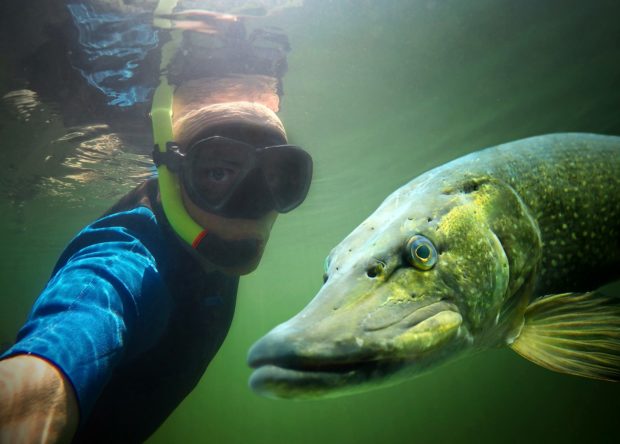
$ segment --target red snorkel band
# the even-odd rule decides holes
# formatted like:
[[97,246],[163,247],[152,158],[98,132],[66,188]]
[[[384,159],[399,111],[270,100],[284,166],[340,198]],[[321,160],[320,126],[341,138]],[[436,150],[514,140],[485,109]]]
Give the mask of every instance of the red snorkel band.
[[207,234],[208,230],[206,229],[205,229],[199,233],[191,244],[194,249],[198,249],[198,248],[200,244],[203,240]]

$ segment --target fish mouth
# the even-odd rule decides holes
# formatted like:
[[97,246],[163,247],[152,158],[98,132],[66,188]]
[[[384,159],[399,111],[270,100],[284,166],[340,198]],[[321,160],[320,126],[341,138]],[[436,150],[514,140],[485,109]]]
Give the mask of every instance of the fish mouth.
[[298,368],[282,367],[272,364],[262,365],[255,369],[250,378],[249,384],[253,391],[265,397],[281,399],[313,399],[339,396],[343,394],[343,388],[348,387],[347,392],[356,392],[355,387],[359,386],[367,380],[368,375],[372,374],[378,362],[369,362],[346,365],[334,365],[318,368]]
[[[386,386],[398,382],[400,374],[409,374],[423,371],[434,360],[432,355],[456,335],[462,321],[461,315],[452,304],[437,302],[423,306],[403,318],[403,322],[389,323],[384,329],[365,330],[355,337],[347,338],[316,335],[316,329],[296,325],[296,317],[277,327],[252,346],[248,356],[248,364],[254,369],[249,382],[251,388],[260,395],[272,398],[293,399],[314,399],[340,396],[367,390],[376,386]],[[425,313],[422,320],[419,315],[416,323],[410,321],[417,313]]]

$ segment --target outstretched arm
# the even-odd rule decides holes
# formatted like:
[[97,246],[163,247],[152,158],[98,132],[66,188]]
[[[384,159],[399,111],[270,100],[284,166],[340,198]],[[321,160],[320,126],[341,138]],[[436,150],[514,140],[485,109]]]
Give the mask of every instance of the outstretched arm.
[[71,385],[56,367],[47,361],[33,355],[19,355],[0,361],[0,442],[23,443],[45,442],[54,443],[70,442],[75,432],[78,422],[78,407]]

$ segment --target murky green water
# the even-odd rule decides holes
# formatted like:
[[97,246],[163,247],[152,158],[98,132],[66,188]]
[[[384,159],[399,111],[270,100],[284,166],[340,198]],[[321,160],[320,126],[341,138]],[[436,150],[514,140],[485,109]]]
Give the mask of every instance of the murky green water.
[[[293,142],[308,148],[315,160],[315,179],[308,199],[299,209],[278,219],[259,271],[241,280],[237,311],[229,336],[199,385],[149,442],[294,443],[575,442],[618,442],[619,386],[555,374],[528,363],[509,350],[498,350],[468,358],[401,385],[351,397],[309,402],[275,401],[258,397],[246,387],[250,371],[245,362],[246,351],[257,338],[301,309],[321,287],[323,261],[329,250],[366,217],[389,193],[423,171],[476,149],[527,136],[558,131],[580,131],[620,135],[620,5],[612,1],[485,0],[461,1],[315,1],[267,20],[287,31],[292,46],[281,114]],[[50,142],[65,134],[54,122],[18,122],[6,112],[0,125],[4,192],[0,200],[2,252],[0,275],[3,290],[0,300],[0,342],[10,343],[66,241],[133,184],[121,170],[128,165],[147,171],[137,150],[111,149],[105,159],[88,169],[95,179],[53,182],[43,160],[49,154]],[[23,185],[31,175],[44,185]],[[8,159],[19,168],[10,170],[5,166]]]

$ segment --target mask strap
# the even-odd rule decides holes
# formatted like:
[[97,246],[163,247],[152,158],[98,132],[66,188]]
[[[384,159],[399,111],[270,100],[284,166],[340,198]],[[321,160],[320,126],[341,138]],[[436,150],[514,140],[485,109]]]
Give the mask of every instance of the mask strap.
[[[166,72],[168,66],[180,43],[181,37],[181,31],[173,29],[172,20],[162,19],[161,16],[170,15],[176,5],[177,0],[160,0],[154,15],[154,26],[170,30],[171,39],[162,47],[160,69],[160,82],[154,93],[150,115],[152,120],[153,134],[155,149],[162,153],[167,153],[168,143],[173,141],[172,120],[172,110],[173,86],[169,84]],[[166,165],[160,163],[157,167],[159,189],[164,213],[173,230],[188,244],[197,249],[206,236],[207,231],[194,221],[187,212],[183,204],[180,186],[177,176],[170,171]]]

